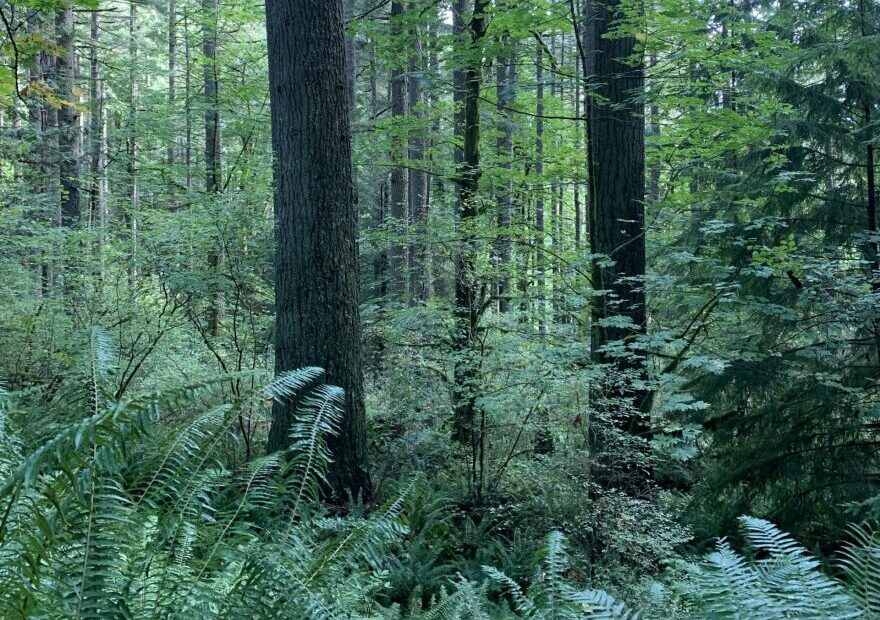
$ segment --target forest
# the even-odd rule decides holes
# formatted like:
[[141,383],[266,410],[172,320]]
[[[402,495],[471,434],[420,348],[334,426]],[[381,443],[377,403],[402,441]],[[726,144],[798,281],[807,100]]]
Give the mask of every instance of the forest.
[[880,264],[875,153],[880,146],[880,0],[0,0],[0,619],[737,620],[880,618]]

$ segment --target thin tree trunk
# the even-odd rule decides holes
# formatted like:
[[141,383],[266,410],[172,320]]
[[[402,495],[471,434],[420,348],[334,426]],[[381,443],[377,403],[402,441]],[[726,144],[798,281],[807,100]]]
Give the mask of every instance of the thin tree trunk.
[[[661,173],[659,163],[655,161],[651,164],[648,184],[647,199],[649,203],[655,204],[660,201],[661,191],[660,177]],[[649,107],[649,118],[650,122],[649,129],[649,135],[655,139],[660,136],[659,107],[655,101],[652,101]],[[650,61],[651,67],[655,66],[657,62],[657,55],[652,55]]]
[[[371,301],[379,300],[378,306],[379,322],[383,320],[386,310],[384,300],[388,290],[387,274],[389,261],[386,242],[380,241],[373,244],[372,269],[372,281],[375,287],[370,290]],[[373,169],[373,202],[370,222],[373,233],[380,231],[384,228],[388,210],[388,173],[383,169]],[[378,89],[378,68],[376,54],[376,42],[370,40],[370,102],[371,118],[375,122],[382,113]],[[382,370],[385,344],[379,333],[368,344],[369,357],[374,372],[378,377]]]
[[140,199],[138,177],[138,144],[137,139],[138,133],[137,122],[138,88],[137,79],[138,49],[137,44],[138,36],[137,5],[133,0],[130,4],[129,23],[129,87],[127,145],[129,188],[129,204],[125,215],[130,228],[131,240],[131,274],[133,283],[137,280],[139,274],[138,245],[138,215]]
[[539,332],[543,334],[546,329],[545,317],[546,291],[546,280],[543,248],[545,240],[544,185],[544,138],[543,134],[544,96],[543,47],[539,42],[536,46],[536,105],[535,112],[536,116],[535,153],[535,173],[537,188],[535,195],[535,264],[537,275],[537,315]]
[[[461,60],[455,58],[452,73],[453,91],[453,133],[454,137],[453,158],[456,174],[460,174],[464,159],[463,143],[464,137],[464,106],[466,86],[466,75]],[[452,29],[453,39],[456,43],[464,40],[468,25],[465,21],[465,15],[471,0],[452,0]],[[460,184],[456,183],[455,187],[456,197],[456,216],[460,217],[462,210],[462,204],[460,192]]]
[[[176,0],[168,0],[168,89],[169,111],[173,130],[176,117],[177,64],[177,7]],[[176,157],[176,133],[172,138],[166,150],[166,163],[169,169],[168,173],[174,178],[174,168]],[[174,191],[172,182],[172,192]]]
[[90,77],[89,81],[90,93],[90,119],[89,142],[90,163],[89,178],[89,225],[97,228],[99,251],[103,250],[106,232],[102,225],[105,219],[102,210],[104,206],[104,165],[103,156],[105,148],[103,85],[100,78],[99,50],[100,38],[100,13],[96,11],[90,15]]
[[[37,218],[48,226],[60,225],[60,204],[58,164],[58,108],[41,97],[29,97],[27,101],[29,116],[29,121],[35,136],[36,165],[25,168],[24,177],[40,200]],[[44,87],[55,88],[55,56],[45,49],[41,49],[36,55],[30,80]],[[40,261],[36,268],[35,279],[35,297],[40,298],[50,293],[53,277],[53,267],[51,259],[46,258],[47,250],[40,249]],[[27,21],[28,35],[34,37],[44,37],[50,40],[54,35],[54,19],[50,22],[43,19],[40,13],[34,12]]]
[[[574,220],[574,240],[575,252],[579,254],[581,247],[582,222],[583,220],[582,213],[580,187],[581,187],[579,174],[575,173],[573,186]],[[574,109],[576,119],[581,117],[581,80],[575,80]],[[574,72],[579,73],[577,65]]]
[[[366,466],[366,438],[359,313],[355,202],[352,178],[348,91],[346,81],[342,1],[338,0],[267,0],[266,7],[275,186],[274,195],[276,227],[276,373],[315,364],[325,369],[327,381],[345,390],[345,410],[338,436],[328,439],[333,458],[328,477],[336,499],[344,499],[348,493],[370,497],[370,483]],[[295,404],[275,401],[267,448],[272,451],[290,446],[289,432],[295,413]]]
[[[396,60],[391,73],[391,111],[392,119],[396,119],[391,146],[391,157],[394,164],[390,177],[390,211],[389,229],[391,240],[388,251],[390,272],[389,277],[389,291],[395,301],[401,301],[406,294],[407,281],[406,270],[408,261],[405,242],[407,230],[407,215],[409,204],[407,170],[399,162],[406,156],[406,146],[399,129],[401,121],[407,113],[407,82],[405,70]],[[402,17],[404,10],[403,1],[396,0],[391,3],[391,23],[392,35],[399,42],[402,38]]]
[[61,194],[60,210],[63,224],[75,227],[79,222],[81,213],[80,196],[80,169],[79,144],[80,114],[77,107],[77,97],[75,93],[76,61],[74,42],[74,23],[72,5],[66,4],[56,15],[56,27],[59,53],[56,58],[58,96],[62,102],[58,115],[59,167]]
[[[411,306],[417,301],[426,301],[428,287],[424,286],[425,280],[426,247],[423,241],[425,221],[427,215],[428,181],[427,173],[424,169],[424,160],[426,144],[422,131],[410,132],[408,150],[410,165],[408,172],[408,184],[409,218],[410,226],[407,253],[409,280],[409,300]],[[408,59],[407,77],[408,113],[420,119],[423,115],[419,107],[421,96],[420,68],[422,60],[422,47],[418,28],[413,28],[410,34],[412,39],[411,52]]]
[[[507,56],[501,55],[496,59],[497,68],[496,75],[496,95],[499,117],[499,132],[496,141],[496,149],[505,177],[501,183],[497,200],[499,207],[497,222],[499,230],[497,245],[498,272],[496,288],[497,306],[499,312],[506,313],[510,308],[510,288],[512,244],[510,232],[512,216],[513,186],[512,172],[513,160],[513,137],[514,125],[511,108],[515,100],[516,78],[516,52],[512,49]],[[507,45],[513,46],[509,35],[505,33],[504,40]]]
[[[204,92],[206,103],[204,118],[205,144],[205,186],[207,194],[218,194],[222,188],[221,135],[219,105],[219,84],[217,71],[216,54],[218,23],[218,0],[203,0],[203,33],[202,50],[205,58],[204,77]],[[214,291],[209,324],[211,334],[216,337],[220,335],[225,315],[225,299],[222,290]],[[213,248],[208,258],[211,269],[218,273],[223,265],[222,237],[217,240],[217,247]]]
[[184,3],[184,14],[183,18],[184,28],[185,64],[184,97],[185,111],[185,135],[184,156],[186,171],[186,185],[188,192],[192,189],[193,182],[192,163],[193,146],[192,93],[192,49],[189,28],[189,14],[188,5]]
[[[469,445],[471,452],[471,492],[475,502],[482,501],[484,445],[482,411],[478,412],[477,401],[480,370],[476,345],[478,341],[480,317],[483,309],[479,280],[476,272],[477,242],[473,235],[473,227],[481,212],[477,196],[480,174],[480,121],[479,110],[482,70],[480,56],[470,51],[463,79],[464,90],[462,124],[457,133],[463,137],[462,161],[457,177],[460,206],[460,221],[459,234],[461,241],[455,260],[455,325],[453,335],[454,360],[453,397],[455,412],[453,423],[453,439]],[[485,34],[487,25],[485,11],[488,5],[486,0],[475,0],[473,12],[468,28],[470,32],[468,47],[474,47]]]
[[[562,300],[561,266],[557,257],[561,255],[564,248],[563,239],[563,186],[558,175],[554,173],[551,182],[551,195],[553,203],[552,212],[553,217],[552,224],[551,245],[554,255],[552,262],[552,294],[553,322],[561,323],[565,320],[562,311],[563,298]],[[555,58],[558,50],[559,56],[559,66],[565,67],[565,36],[559,34],[558,38],[554,36],[552,49],[555,63]],[[564,102],[565,96],[560,74],[554,68],[553,77],[554,95]],[[553,141],[557,149],[560,147],[560,135],[555,135]]]

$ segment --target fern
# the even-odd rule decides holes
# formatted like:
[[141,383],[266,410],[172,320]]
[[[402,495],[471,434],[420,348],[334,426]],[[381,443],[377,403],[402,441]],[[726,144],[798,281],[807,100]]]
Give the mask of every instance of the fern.
[[[342,393],[338,388],[313,385],[324,373],[315,367],[283,374],[244,399],[238,407],[226,404],[203,405],[217,400],[225,383],[242,377],[230,375],[115,402],[111,382],[114,359],[104,333],[93,329],[83,372],[75,372],[56,400],[58,410],[70,411],[70,423],[60,419],[55,434],[25,457],[17,458],[18,441],[7,422],[8,396],[0,393],[0,443],[5,447],[0,494],[0,618],[218,618],[241,617],[294,618],[370,618],[380,613],[367,603],[379,588],[384,541],[403,533],[397,521],[404,499],[399,498],[367,518],[325,519],[314,500],[329,459],[325,438],[338,430]],[[266,401],[296,398],[300,411],[293,428],[294,446],[289,454],[273,454],[227,471],[221,450],[241,407],[267,415]],[[271,523],[289,510],[287,532]],[[174,423],[196,409],[185,424]],[[251,516],[264,515],[262,523]]]
[[880,530],[864,524],[850,526],[851,541],[843,548],[841,566],[846,574],[847,582],[854,598],[858,605],[868,618],[875,618],[880,617]]
[[[715,552],[709,555],[702,564],[690,568],[690,582],[682,588],[696,608],[695,618],[766,620],[789,617],[807,620],[832,619],[839,620],[864,617],[863,610],[852,592],[842,583],[821,573],[819,561],[789,536],[767,521],[748,517],[741,517],[740,523],[747,541],[758,559],[750,561],[732,549],[726,541],[720,541]],[[862,566],[859,553],[850,547],[849,558],[854,558],[852,566]]]
[[637,620],[638,614],[631,611],[623,603],[619,603],[608,593],[598,590],[581,590],[567,580],[565,574],[569,567],[569,559],[565,547],[565,538],[561,533],[553,531],[548,535],[544,551],[544,558],[535,581],[527,590],[523,590],[517,582],[500,571],[491,567],[483,567],[489,578],[501,585],[511,598],[516,612],[520,617],[532,620],[607,619]]

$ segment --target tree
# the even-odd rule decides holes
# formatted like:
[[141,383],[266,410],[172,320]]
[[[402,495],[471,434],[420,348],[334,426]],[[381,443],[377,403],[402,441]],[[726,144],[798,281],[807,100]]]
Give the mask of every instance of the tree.
[[[406,274],[407,262],[407,248],[404,242],[406,237],[409,200],[409,176],[406,169],[400,162],[406,155],[405,141],[401,135],[395,135],[392,140],[392,158],[395,162],[390,175],[390,233],[392,238],[388,252],[389,258],[389,291],[396,301],[404,300],[408,279]],[[407,78],[403,67],[399,62],[391,72],[391,115],[402,120],[407,114]],[[393,1],[391,5],[390,17],[392,28],[392,34],[399,41],[403,40],[402,18],[404,11],[403,1]]]
[[[342,0],[269,0],[266,4],[274,173],[275,234],[276,240],[275,278],[276,292],[275,363],[276,373],[311,365],[324,367],[327,381],[345,389],[345,410],[339,435],[329,445],[335,459],[328,473],[334,496],[341,499],[346,492],[370,496],[371,487],[366,467],[366,440],[359,315],[356,228],[351,163],[349,103],[345,64]],[[283,449],[290,444],[289,432],[295,413],[295,402],[276,402],[268,442],[269,450]]]
[[[205,189],[208,194],[217,194],[222,191],[221,132],[219,105],[219,82],[216,58],[218,19],[218,0],[203,0],[203,33],[202,50],[205,58],[204,75],[204,92],[206,103],[204,118],[205,148]],[[210,331],[213,336],[219,336],[225,312],[225,300],[222,290],[217,290],[211,303],[210,320]],[[223,262],[222,241],[213,249],[209,257],[209,267],[219,271]]]
[[[499,312],[509,312],[511,289],[510,285],[512,245],[511,231],[514,185],[512,177],[513,161],[513,135],[515,125],[510,105],[516,100],[516,56],[515,49],[511,49],[508,55],[499,54],[496,60],[496,97],[500,121],[500,126],[496,143],[496,150],[503,169],[507,177],[501,185],[498,196],[499,208],[497,223],[500,232],[497,244],[497,256],[499,273],[496,288]],[[505,34],[504,41],[511,46],[509,34]]]
[[[645,124],[643,111],[644,65],[631,24],[623,21],[627,17],[625,0],[588,0],[584,24],[586,42],[583,61],[586,75],[594,80],[587,118],[589,129],[587,157],[590,177],[588,218],[590,249],[593,256],[592,277],[591,355],[595,361],[607,364],[616,371],[598,389],[597,399],[603,415],[624,435],[615,435],[597,427],[594,431],[594,449],[599,457],[620,453],[601,469],[606,483],[623,488],[631,495],[640,496],[645,490],[646,465],[641,457],[651,433],[650,420],[642,408],[650,406],[644,357],[639,350],[638,338],[646,333],[647,319],[644,279],[646,271],[645,198]],[[636,442],[628,446],[617,439],[634,437]]]
[[[480,100],[482,73],[482,54],[474,49],[487,31],[486,0],[474,0],[471,18],[467,23],[466,36],[456,41],[464,50],[465,67],[460,82],[464,91],[461,96],[462,109],[456,118],[457,124],[456,133],[462,136],[461,160],[457,170],[458,202],[457,209],[463,238],[455,258],[455,295],[453,345],[455,357],[453,375],[453,403],[454,407],[453,438],[469,446],[472,460],[471,491],[477,502],[482,500],[485,439],[482,425],[477,421],[479,369],[477,344],[480,318],[485,307],[480,288],[481,281],[476,271],[477,245],[474,227],[482,211],[477,194],[481,175],[480,160]],[[467,9],[467,2],[460,2],[457,7],[460,13]],[[457,19],[465,20],[461,13]]]
[[69,3],[57,12],[56,23],[59,53],[56,62],[59,91],[62,104],[59,114],[59,141],[61,200],[61,210],[62,220],[66,225],[73,226],[79,223],[81,209],[80,200],[80,185],[79,120],[80,116],[76,102],[75,87],[76,57],[74,45],[74,21],[72,7]]
[[[604,258],[593,262],[593,290],[604,293],[595,299],[592,318],[591,349],[596,360],[613,363],[623,370],[641,370],[645,361],[630,351],[611,355],[606,347],[614,343],[632,346],[635,337],[645,333],[647,322],[644,282],[646,264],[644,208],[645,174],[644,170],[645,126],[641,100],[644,82],[643,62],[633,34],[616,32],[616,28],[624,15],[622,0],[594,1],[591,15],[584,27],[596,29],[588,38],[595,47],[587,53],[593,57],[595,88],[591,103],[588,155],[591,179],[589,224],[591,252]],[[648,435],[649,427],[641,416],[633,415],[620,420],[622,427],[637,435]],[[632,394],[638,407],[646,396],[643,390],[637,390]]]

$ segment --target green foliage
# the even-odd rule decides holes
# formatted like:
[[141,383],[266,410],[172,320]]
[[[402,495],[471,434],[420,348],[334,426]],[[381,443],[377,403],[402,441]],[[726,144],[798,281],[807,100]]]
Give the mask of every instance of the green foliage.
[[[157,423],[181,411],[196,411],[218,395],[221,384],[236,379],[231,377],[157,391],[145,397],[115,402],[100,396],[109,370],[106,336],[98,329],[92,331],[93,349],[86,355],[87,381],[71,380],[60,396],[74,412],[87,403],[83,420],[69,423],[7,473],[0,495],[4,508],[0,553],[2,559],[0,613],[5,617],[113,618],[120,617],[210,618],[241,617],[342,618],[370,616],[365,594],[381,586],[367,567],[378,567],[382,542],[401,533],[396,523],[402,498],[364,518],[341,521],[323,517],[312,498],[327,463],[326,436],[335,432],[339,421],[339,389],[325,386],[303,391],[321,375],[320,369],[309,368],[282,375],[238,404],[209,407],[178,426]],[[221,448],[237,418],[237,407],[262,407],[266,400],[295,398],[302,402],[295,429],[294,458],[272,453],[231,470],[223,465]],[[13,428],[3,425],[3,445],[16,446]],[[95,395],[85,402],[82,393]]]
[[569,568],[569,559],[565,549],[565,540],[561,533],[553,532],[548,536],[538,576],[528,590],[523,590],[519,584],[505,574],[492,567],[483,567],[489,577],[503,587],[512,600],[513,606],[519,617],[540,620],[557,620],[583,618],[637,620],[638,614],[629,611],[624,604],[616,601],[608,593],[597,590],[580,590],[567,581],[566,572]]
[[[378,503],[329,507],[320,502],[330,437],[340,428],[341,393],[310,367],[271,381],[275,330],[271,147],[263,5],[235,0],[219,1],[215,62],[202,52],[208,4],[177,0],[173,23],[166,3],[74,1],[76,84],[71,97],[61,95],[53,69],[61,54],[56,0],[26,0],[3,6],[0,83],[0,506],[0,615],[4,618],[481,618],[628,617],[614,597],[655,618],[843,618],[880,616],[876,528],[850,525],[880,518],[877,237],[868,217],[868,156],[878,150],[880,14],[876,0],[622,0],[624,18],[609,36],[633,35],[645,60],[645,152],[647,273],[632,275],[646,289],[649,333],[605,345],[611,357],[646,363],[647,374],[595,361],[590,337],[597,298],[591,269],[617,260],[590,251],[591,184],[584,123],[597,80],[590,73],[585,0],[492,0],[485,5],[487,34],[475,41],[466,28],[474,2],[407,0],[392,19],[388,2],[360,0],[345,3],[355,72],[352,153],[357,186],[362,324],[371,471]],[[462,71],[480,68],[478,218],[460,218]],[[58,111],[76,110],[82,217],[76,225],[61,225]],[[478,305],[475,346],[461,351],[454,339],[457,270],[462,252],[472,253]],[[479,441],[467,446],[449,439],[457,365],[476,369],[466,386],[478,409]],[[210,73],[219,81],[221,192],[205,192],[205,115],[213,110],[202,81]],[[288,453],[264,455],[270,400],[294,397],[300,407]],[[405,205],[390,204],[391,169],[413,189],[425,170],[426,194]],[[406,80],[406,113],[391,114],[391,72]],[[619,422],[635,415],[651,423],[650,439],[628,433]],[[729,536],[703,562],[691,558],[718,536]],[[406,254],[405,274],[390,271],[392,248]],[[630,318],[612,314],[599,325],[631,327]],[[629,395],[635,390],[651,393],[639,411]],[[99,17],[98,40],[91,40],[91,17]]]
[[874,604],[877,594],[876,574],[868,578],[870,557],[877,557],[878,547],[869,530],[858,528],[860,535],[856,543],[846,548],[845,557],[849,558],[844,564],[849,582],[842,583],[820,571],[821,563],[786,533],[764,520],[742,517],[740,521],[751,554],[746,557],[735,551],[726,540],[720,541],[716,550],[701,563],[690,568],[690,578],[684,589],[685,596],[691,599],[697,618],[770,619],[785,617],[808,619],[830,618],[841,619],[870,617],[876,610]]

